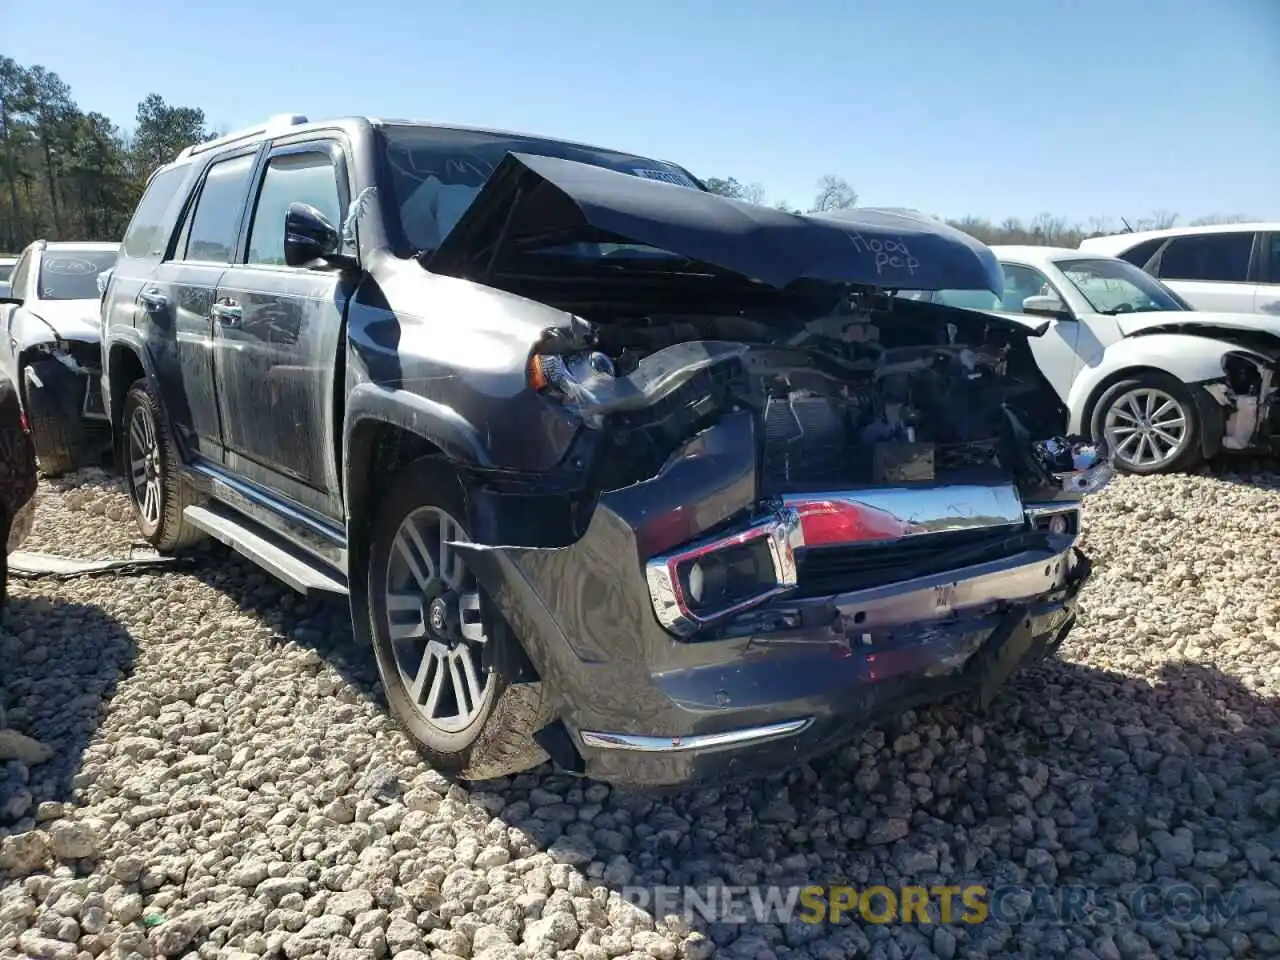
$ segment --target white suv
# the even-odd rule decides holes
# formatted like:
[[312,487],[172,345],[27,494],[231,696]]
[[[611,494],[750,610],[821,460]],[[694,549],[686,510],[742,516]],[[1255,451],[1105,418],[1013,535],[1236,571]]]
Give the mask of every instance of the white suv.
[[1193,227],[1184,227],[1090,238],[1080,244],[1081,251],[1120,257],[1160,279],[1197,310],[1257,313],[1280,317],[1280,223],[1246,223]]

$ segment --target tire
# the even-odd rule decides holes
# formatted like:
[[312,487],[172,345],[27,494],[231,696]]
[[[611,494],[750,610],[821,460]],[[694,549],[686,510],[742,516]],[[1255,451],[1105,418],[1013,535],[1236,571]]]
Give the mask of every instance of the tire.
[[[1188,387],[1173,376],[1153,371],[1136,375],[1115,383],[1105,391],[1094,408],[1091,426],[1092,436],[1107,439],[1115,467],[1122,472],[1143,475],[1187,471],[1203,460],[1199,411]],[[1164,447],[1169,447],[1158,460],[1139,459],[1139,454],[1149,454]],[[1147,422],[1164,429],[1145,428],[1135,414],[1148,415],[1153,414]],[[1132,439],[1134,432],[1125,432],[1131,422],[1138,428],[1137,454]],[[1182,433],[1178,435],[1172,424],[1181,421]],[[1167,439],[1176,435],[1178,443],[1170,445]],[[1175,412],[1167,408],[1171,401],[1177,407]],[[1152,404],[1147,406],[1147,398],[1152,398]]]
[[[542,682],[510,683],[496,672],[483,672],[481,644],[519,644],[502,617],[490,609],[488,600],[459,556],[441,565],[441,540],[467,538],[457,519],[467,517],[465,492],[455,471],[441,458],[423,458],[396,474],[377,510],[372,529],[366,585],[374,650],[382,685],[393,715],[435,767],[470,780],[489,779],[524,771],[549,759],[532,735],[551,718],[551,703]],[[414,557],[418,577],[400,547],[402,541]],[[389,592],[403,599],[389,615]],[[441,523],[454,534],[441,536]],[[482,609],[489,624],[477,622]],[[415,694],[413,679],[422,677]],[[433,618],[438,610],[448,616]],[[449,577],[440,576],[447,565]],[[499,656],[493,662],[510,662]]]
[[187,506],[198,502],[182,476],[181,459],[169,428],[162,401],[153,393],[147,380],[141,379],[133,384],[127,394],[122,413],[122,434],[126,487],[138,527],[144,538],[161,552],[173,552],[207,539],[204,532],[186,522],[182,513]]
[[24,405],[31,429],[38,465],[42,473],[49,477],[57,477],[76,470],[79,465],[79,425],[67,422],[71,412],[56,394],[56,385],[69,373],[55,360],[41,360],[23,367]]

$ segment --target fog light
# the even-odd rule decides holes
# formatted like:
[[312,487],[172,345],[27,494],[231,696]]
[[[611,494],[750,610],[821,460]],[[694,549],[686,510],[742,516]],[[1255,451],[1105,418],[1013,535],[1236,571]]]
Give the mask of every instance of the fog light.
[[695,603],[700,603],[703,597],[704,583],[704,575],[702,567],[700,563],[694,563],[689,572],[688,581],[691,598]]
[[1059,514],[1051,517],[1049,523],[1049,530],[1051,534],[1060,536],[1065,534],[1068,529],[1068,523],[1065,516]]

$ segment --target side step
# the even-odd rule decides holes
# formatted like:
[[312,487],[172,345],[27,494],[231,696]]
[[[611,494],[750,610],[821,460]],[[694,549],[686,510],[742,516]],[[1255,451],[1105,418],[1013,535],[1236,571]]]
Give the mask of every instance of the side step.
[[205,506],[187,506],[184,511],[185,520],[235,550],[302,594],[322,592],[348,596],[347,584],[323,565],[252,522],[217,504]]

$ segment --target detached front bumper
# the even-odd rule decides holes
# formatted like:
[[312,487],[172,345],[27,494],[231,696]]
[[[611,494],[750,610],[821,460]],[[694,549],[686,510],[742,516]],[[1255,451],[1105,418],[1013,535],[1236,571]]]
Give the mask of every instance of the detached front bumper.
[[[831,750],[886,715],[972,689],[986,699],[1018,666],[1054,652],[1075,622],[1076,598],[1091,568],[1075,544],[1080,528],[1080,501],[1069,489],[1096,489],[1111,469],[1105,461],[1059,477],[1063,490],[1029,505],[1006,483],[863,489],[789,498],[761,517],[754,475],[754,441],[745,422],[729,420],[705,433],[653,479],[602,496],[585,534],[568,548],[540,549],[469,545],[470,563],[559,701],[559,719],[539,737],[556,762],[599,779],[635,787],[682,787],[768,773]],[[691,565],[719,555],[726,563],[754,549],[755,569],[766,568],[753,599],[729,598],[714,609],[694,610]],[[756,519],[732,524],[745,510]]]

